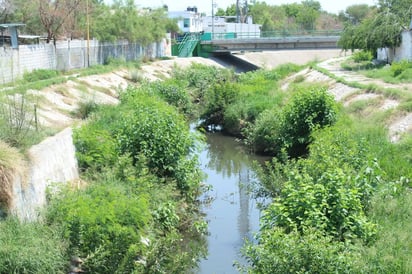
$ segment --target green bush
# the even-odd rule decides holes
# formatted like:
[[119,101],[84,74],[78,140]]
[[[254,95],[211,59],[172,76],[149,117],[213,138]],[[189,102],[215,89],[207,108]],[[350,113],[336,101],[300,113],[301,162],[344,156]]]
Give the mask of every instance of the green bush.
[[352,57],[355,62],[358,63],[365,61],[372,61],[373,57],[373,56],[372,52],[364,50],[359,50],[361,51],[355,51],[357,52],[353,53]]
[[233,83],[224,82],[224,83],[215,84],[205,95],[205,109],[201,117],[204,121],[202,122],[206,125],[222,125],[224,120],[224,113],[227,107],[231,104],[235,102],[239,90],[237,85]]
[[184,87],[183,83],[175,80],[168,80],[164,81],[158,81],[149,85],[150,89],[154,90],[154,93],[160,95],[161,98],[171,105],[175,107],[185,114],[190,114],[192,110],[192,104],[190,95],[188,91]]
[[55,70],[41,69],[36,69],[29,73],[24,73],[23,77],[24,81],[29,82],[33,82],[41,80],[52,79],[50,78],[56,77],[60,75],[59,71]]
[[59,238],[59,234],[50,227],[38,222],[28,223],[22,223],[15,219],[7,219],[0,222],[0,273],[54,273],[64,273],[69,259],[66,257],[65,242]]
[[329,94],[325,88],[315,88],[310,90],[305,90],[299,91],[293,95],[290,102],[286,105],[282,113],[282,117],[280,129],[280,136],[283,142],[283,147],[285,147],[290,155],[295,156],[303,155],[307,153],[307,147],[310,142],[310,135],[313,130],[334,124],[337,119],[337,107],[333,97]]
[[308,229],[302,232],[292,231],[289,233],[285,233],[282,228],[274,228],[260,233],[259,241],[257,245],[248,244],[242,251],[250,266],[243,266],[242,270],[249,273],[274,274],[301,273],[326,274],[333,273],[352,273],[353,256],[346,247],[344,243],[336,242],[331,238],[314,229]]
[[63,231],[62,235],[69,243],[70,254],[78,256],[84,260],[83,269],[89,273],[115,273],[129,256],[128,251],[133,248],[136,252],[135,257],[141,255],[134,249],[137,245],[141,252],[144,247],[140,240],[150,219],[147,197],[135,194],[134,189],[125,186],[119,182],[101,182],[88,186],[85,190],[75,191],[66,189],[60,193],[60,196],[54,197],[51,201],[47,216],[48,221],[62,227]]
[[279,155],[282,150],[286,150],[290,156],[296,157],[307,154],[307,147],[311,140],[310,134],[317,128],[322,128],[333,124],[337,119],[337,106],[332,96],[328,94],[325,88],[315,88],[307,90],[298,90],[292,97],[290,101],[279,111],[271,111],[263,112],[254,125],[248,132],[248,144],[252,145],[257,152],[269,153],[273,155]]
[[97,128],[97,126],[90,125],[86,125],[74,130],[73,136],[74,142],[76,149],[76,155],[80,169],[84,170],[90,167],[94,167],[100,170],[104,167],[113,165],[117,158],[117,144],[115,139],[111,135],[107,130]]
[[137,162],[139,155],[144,155],[148,162],[149,168],[156,174],[161,176],[168,175],[173,175],[177,166],[182,157],[186,157],[194,147],[194,137],[189,133],[189,128],[183,116],[176,111],[177,110],[154,96],[137,90],[130,90],[122,97],[123,107],[123,111],[116,124],[117,129],[116,136],[121,153],[125,153],[130,154]]
[[[348,171],[335,167],[331,167],[319,177],[312,177],[309,172],[305,172],[305,167],[296,167],[286,172],[290,173],[289,181],[285,182],[279,196],[274,201],[265,211],[262,225],[263,229],[270,229],[275,226],[279,226],[284,228],[286,232],[296,230],[301,232],[308,228],[312,228],[331,236],[336,240],[341,241],[357,239],[361,239],[368,243],[376,235],[376,225],[367,220],[364,210],[371,192],[371,187],[375,183],[373,177],[369,173],[369,168],[356,176],[352,177]],[[315,169],[317,166],[309,167]]]
[[394,77],[398,77],[400,75],[409,68],[411,68],[411,63],[407,60],[402,60],[398,62],[393,62],[391,65],[391,70],[393,74]]

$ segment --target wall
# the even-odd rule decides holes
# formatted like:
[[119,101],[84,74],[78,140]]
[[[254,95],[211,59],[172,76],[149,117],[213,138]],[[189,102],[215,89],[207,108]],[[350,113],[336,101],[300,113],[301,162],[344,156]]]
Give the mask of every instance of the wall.
[[138,44],[129,43],[126,41],[119,41],[115,43],[102,43],[96,40],[90,40],[88,45],[87,40],[73,40],[57,41],[56,45],[43,43],[32,45],[21,45],[16,49],[5,47],[0,48],[0,84],[12,82],[22,77],[25,72],[30,72],[35,69],[54,69],[67,71],[73,69],[85,68],[92,65],[105,64],[109,58],[122,59],[129,61],[139,60],[145,58],[157,58],[166,56],[170,56],[171,50],[170,40],[164,37],[160,42],[151,44],[145,47]]
[[391,63],[395,61],[406,60],[412,61],[412,30],[407,30],[409,31],[403,31],[401,35],[402,37],[402,41],[400,46],[395,48],[384,48],[378,49],[377,55],[377,59],[383,61]]
[[46,203],[46,193],[48,189],[52,189],[53,185],[60,184],[66,184],[67,182],[79,180],[79,176],[77,162],[75,155],[75,148],[73,144],[71,128],[67,128],[54,136],[48,138],[39,144],[31,148],[28,153],[29,161],[29,167],[25,176],[16,176],[13,191],[14,200],[12,205],[11,212],[22,220],[31,221],[37,219],[40,210]]

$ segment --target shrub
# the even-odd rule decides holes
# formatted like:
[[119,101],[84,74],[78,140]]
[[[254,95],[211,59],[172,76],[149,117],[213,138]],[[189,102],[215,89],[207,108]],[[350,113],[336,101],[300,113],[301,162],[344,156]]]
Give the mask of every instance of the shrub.
[[318,128],[322,128],[333,124],[337,119],[337,106],[332,96],[328,94],[325,88],[313,88],[309,90],[298,90],[284,108],[279,111],[267,111],[262,113],[248,134],[248,144],[252,145],[257,152],[269,153],[273,155],[279,155],[282,150],[286,150],[290,156],[296,157],[307,154],[307,147],[311,140],[310,136],[313,131]]
[[365,61],[372,61],[373,57],[373,56],[372,52],[365,50],[361,50],[359,51],[355,51],[357,52],[353,53],[352,57],[355,62],[358,63]]
[[259,243],[255,245],[248,244],[242,251],[250,265],[242,268],[250,273],[274,274],[297,273],[312,273],[317,274],[340,273],[353,273],[351,270],[352,266],[353,256],[346,247],[344,243],[335,242],[331,237],[323,235],[322,233],[313,229],[308,229],[301,233],[294,231],[289,233],[285,233],[282,228],[272,228],[274,229],[262,231],[259,238]]
[[34,82],[36,81],[50,79],[54,77],[59,76],[60,72],[56,70],[40,69],[36,69],[29,73],[24,73],[23,78],[26,82]]
[[400,75],[409,68],[411,67],[411,65],[408,60],[402,60],[398,62],[393,62],[391,65],[391,70],[392,72],[394,77],[396,77]]
[[116,141],[107,130],[97,128],[97,126],[89,125],[85,125],[78,129],[75,129],[73,134],[74,144],[76,148],[76,156],[79,164],[79,168],[84,170],[90,167],[94,167],[100,170],[104,167],[113,165],[117,158],[117,146]]
[[[69,243],[70,253],[78,256],[84,260],[83,269],[90,273],[115,273],[122,263],[128,256],[129,249],[136,246],[143,248],[140,242],[144,230],[150,219],[147,197],[134,194],[134,190],[117,182],[101,182],[90,186],[80,191],[65,190],[51,200],[50,207],[47,216],[49,222],[57,224],[63,228],[63,236]],[[135,256],[140,255],[136,250]]]
[[88,118],[91,114],[91,113],[95,112],[98,108],[99,107],[97,103],[91,100],[87,101],[84,101],[80,102],[77,109],[74,113],[74,116],[77,118],[84,119]]
[[334,167],[331,167],[319,177],[312,177],[309,173],[305,171],[305,167],[294,167],[290,170],[286,171],[290,173],[289,181],[285,182],[279,196],[274,201],[265,211],[262,225],[264,229],[269,229],[275,226],[279,226],[284,228],[286,233],[295,230],[301,232],[308,228],[312,228],[331,236],[336,240],[342,241],[346,240],[361,239],[367,242],[373,239],[376,233],[376,225],[368,221],[364,212],[366,204],[369,200],[372,185],[375,183],[370,177],[367,169],[357,176],[351,176],[349,171]]
[[0,138],[9,144],[16,147],[22,147],[26,146],[35,140],[37,138],[33,138],[37,134],[38,126],[35,106],[29,102],[25,94],[15,94],[15,95],[5,98],[0,103]]
[[129,153],[137,162],[139,155],[144,155],[148,162],[149,168],[156,174],[161,176],[168,175],[173,175],[178,164],[182,157],[186,157],[194,145],[194,140],[191,134],[184,118],[175,109],[156,97],[136,90],[129,90],[122,99],[123,103],[123,111],[122,115],[117,122],[116,136],[121,153]]
[[167,80],[162,82],[158,81],[150,85],[150,88],[152,88],[156,94],[160,95],[161,98],[171,105],[175,107],[185,114],[189,114],[192,110],[192,104],[190,95],[188,91],[184,87],[181,82],[173,80]]
[[68,260],[65,255],[65,243],[59,239],[59,234],[53,228],[37,222],[31,223],[21,223],[15,219],[7,219],[0,222],[0,273],[64,273]]

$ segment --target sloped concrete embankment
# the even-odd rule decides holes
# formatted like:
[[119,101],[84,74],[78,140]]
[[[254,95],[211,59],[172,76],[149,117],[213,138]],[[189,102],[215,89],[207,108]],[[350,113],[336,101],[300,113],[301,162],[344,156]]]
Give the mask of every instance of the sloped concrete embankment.
[[15,181],[13,185],[13,201],[11,211],[12,214],[17,216],[20,220],[32,221],[38,219],[40,210],[46,205],[46,195],[48,188],[60,184],[65,184],[71,181],[75,181],[79,179],[78,167],[75,155],[75,148],[73,144],[72,131],[71,127],[66,129],[52,137],[49,137],[39,144],[32,147],[28,152],[29,164],[27,172],[24,176],[15,176]]

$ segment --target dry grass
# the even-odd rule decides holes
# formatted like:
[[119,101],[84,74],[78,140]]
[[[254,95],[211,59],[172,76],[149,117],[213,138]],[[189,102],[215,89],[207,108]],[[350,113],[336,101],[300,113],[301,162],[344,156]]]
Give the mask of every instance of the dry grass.
[[26,166],[23,157],[20,152],[16,149],[9,146],[5,142],[0,141],[0,207],[9,210],[13,203],[13,184],[15,177],[19,175],[23,178],[24,172]]

